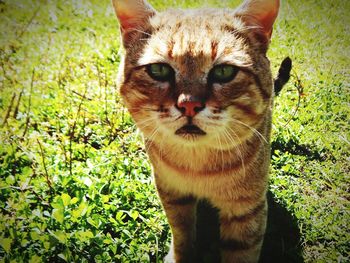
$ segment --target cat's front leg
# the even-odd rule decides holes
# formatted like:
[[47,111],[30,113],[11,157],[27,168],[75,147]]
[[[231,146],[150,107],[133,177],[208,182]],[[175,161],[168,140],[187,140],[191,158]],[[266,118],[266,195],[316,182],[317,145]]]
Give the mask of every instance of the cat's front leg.
[[254,263],[258,262],[266,228],[267,214],[267,202],[265,197],[264,199],[248,204],[243,204],[246,208],[242,210],[242,204],[236,203],[233,201],[221,204],[220,211],[220,225],[221,257],[223,263]]
[[196,209],[197,200],[192,195],[183,195],[175,193],[175,191],[164,190],[157,183],[157,189],[165,211],[172,233],[172,241],[169,254],[165,257],[165,262],[170,263],[192,263],[194,258],[195,229]]

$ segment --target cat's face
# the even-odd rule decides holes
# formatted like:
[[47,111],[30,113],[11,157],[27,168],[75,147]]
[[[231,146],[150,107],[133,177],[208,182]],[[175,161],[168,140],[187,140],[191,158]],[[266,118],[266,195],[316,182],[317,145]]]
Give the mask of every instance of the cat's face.
[[[232,147],[233,144],[240,144],[258,130],[267,121],[266,117],[270,112],[272,92],[272,83],[268,60],[265,55],[271,31],[261,30],[261,26],[256,23],[248,23],[241,19],[244,15],[236,11],[208,9],[182,11],[174,10],[158,13],[145,4],[146,16],[135,29],[134,21],[129,19],[127,25],[123,24],[123,14],[117,14],[121,20],[125,52],[121,93],[126,104],[136,123],[148,139],[159,143],[170,142],[188,145],[208,145],[219,148]],[[139,4],[145,2],[136,0]],[[114,5],[118,6],[119,0]]]

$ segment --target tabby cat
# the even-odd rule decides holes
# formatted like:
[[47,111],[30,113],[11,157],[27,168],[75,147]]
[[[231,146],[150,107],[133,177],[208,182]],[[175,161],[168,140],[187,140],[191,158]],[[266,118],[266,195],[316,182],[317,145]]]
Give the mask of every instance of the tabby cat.
[[119,74],[120,90],[123,100],[144,137],[147,151],[153,166],[156,186],[172,230],[172,246],[165,262],[194,262],[193,256],[195,241],[196,207],[199,199],[205,199],[218,210],[220,225],[220,249],[222,262],[258,262],[266,226],[267,210],[266,196],[270,153],[269,145],[274,91],[269,61],[266,56],[274,22],[278,14],[279,0],[247,0],[235,10],[225,9],[171,10],[157,12],[145,0],[113,0],[113,5],[120,23],[123,45],[125,50]]

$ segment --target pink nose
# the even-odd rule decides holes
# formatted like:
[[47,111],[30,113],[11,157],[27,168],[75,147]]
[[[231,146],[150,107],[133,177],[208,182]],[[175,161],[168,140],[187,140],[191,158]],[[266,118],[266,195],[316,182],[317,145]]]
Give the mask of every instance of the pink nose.
[[190,95],[181,94],[178,98],[177,105],[176,105],[178,109],[182,112],[182,114],[188,117],[193,117],[199,112],[204,109],[204,105],[201,101]]

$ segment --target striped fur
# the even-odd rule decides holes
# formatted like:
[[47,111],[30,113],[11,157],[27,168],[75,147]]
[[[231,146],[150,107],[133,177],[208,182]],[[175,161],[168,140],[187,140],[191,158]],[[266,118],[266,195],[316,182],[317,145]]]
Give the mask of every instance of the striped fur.
[[[258,262],[266,225],[267,209],[266,196],[270,151],[269,147],[273,98],[273,82],[266,53],[270,39],[273,23],[277,15],[279,4],[278,0],[246,0],[237,10],[221,9],[169,10],[159,13],[143,0],[112,0],[121,26],[122,38],[125,50],[119,75],[120,91],[124,101],[137,125],[144,134],[146,149],[153,165],[156,185],[171,228],[173,237],[171,249],[165,262],[193,262],[195,241],[196,209],[198,200],[206,199],[219,211],[221,256],[222,262]],[[233,79],[224,83],[210,81],[209,77],[215,65],[232,64],[238,71]],[[171,79],[164,81],[156,80],[148,71],[149,64],[162,63],[171,67],[173,74]],[[180,98],[187,96],[193,99],[180,104]],[[191,110],[180,107],[193,107],[190,105],[198,105]]]

